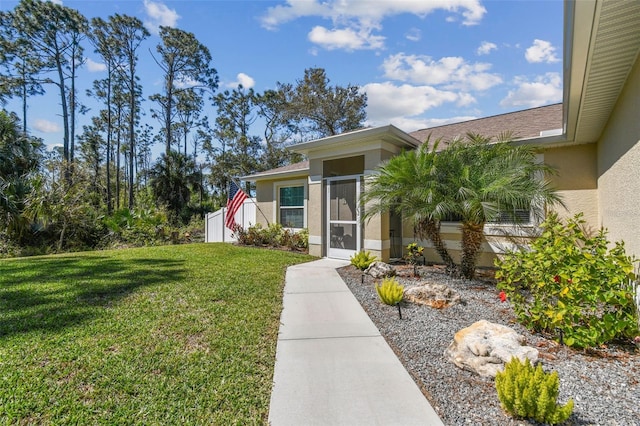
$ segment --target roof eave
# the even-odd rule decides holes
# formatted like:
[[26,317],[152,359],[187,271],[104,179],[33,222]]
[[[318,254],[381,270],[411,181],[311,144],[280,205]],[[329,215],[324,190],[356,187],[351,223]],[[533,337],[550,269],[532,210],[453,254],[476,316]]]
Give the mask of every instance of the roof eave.
[[240,180],[245,181],[253,182],[271,180],[277,180],[285,178],[304,177],[309,176],[309,168],[307,168],[292,170],[278,172],[268,173],[261,173],[253,175],[244,176],[239,178]]
[[326,149],[336,145],[342,145],[346,143],[351,143],[356,141],[371,140],[378,138],[384,138],[385,141],[390,142],[397,146],[404,147],[414,148],[420,145],[420,141],[409,135],[393,125],[388,125],[380,127],[364,129],[324,138],[308,142],[298,144],[290,148],[293,151],[308,156],[310,152]]

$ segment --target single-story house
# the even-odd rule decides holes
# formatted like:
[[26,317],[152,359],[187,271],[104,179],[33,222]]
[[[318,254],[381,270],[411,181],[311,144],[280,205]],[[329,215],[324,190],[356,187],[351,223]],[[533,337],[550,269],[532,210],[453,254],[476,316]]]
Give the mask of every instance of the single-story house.
[[[412,227],[391,213],[363,222],[358,198],[365,189],[366,176],[372,174],[380,163],[404,150],[417,148],[429,136],[446,140],[472,132],[492,137],[511,130],[521,143],[534,144],[541,148],[541,160],[559,170],[553,181],[568,208],[559,210],[559,214],[566,217],[582,212],[589,226],[595,229],[607,227],[611,241],[624,240],[629,253],[640,257],[640,58],[640,2],[608,0],[565,1],[564,103],[535,108],[407,133],[391,125],[360,130],[295,145],[291,149],[304,155],[307,161],[244,177],[256,183],[257,223],[282,223],[286,227],[309,229],[309,253],[319,256],[347,259],[356,251],[367,250],[384,260],[402,255],[402,248],[414,239]],[[504,235],[516,230],[512,225],[498,223],[485,227],[487,237],[479,265],[491,265],[495,254],[504,250]],[[456,223],[443,223],[443,236],[450,250],[459,250],[459,231]],[[430,260],[439,260],[434,252],[426,252]]]

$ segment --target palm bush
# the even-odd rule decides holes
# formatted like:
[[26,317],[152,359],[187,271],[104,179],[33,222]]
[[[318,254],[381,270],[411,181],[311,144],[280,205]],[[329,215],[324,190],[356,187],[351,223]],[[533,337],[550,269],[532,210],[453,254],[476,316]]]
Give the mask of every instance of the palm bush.
[[[541,217],[547,206],[562,202],[556,192],[544,177],[553,171],[550,167],[537,161],[537,149],[528,145],[513,146],[509,134],[500,135],[496,144],[489,138],[469,133],[466,138],[453,141],[442,151],[438,151],[439,140],[430,147],[429,139],[415,151],[406,151],[382,164],[375,175],[367,180],[363,197],[366,219],[389,211],[401,214],[412,222],[417,236],[431,241],[436,251],[452,275],[460,274],[466,278],[473,278],[484,235],[483,230],[486,223],[498,220],[506,214],[512,216],[514,224],[518,225],[514,212],[518,210],[530,210],[535,217]],[[440,234],[440,221],[452,217],[459,218],[462,235],[462,251],[460,266],[455,264]]]
[[385,162],[377,169],[377,173],[365,181],[365,190],[362,197],[362,202],[366,205],[364,218],[369,219],[376,215],[394,212],[401,215],[413,224],[416,234],[421,239],[425,238],[432,242],[433,246],[450,273],[454,274],[456,266],[443,241],[440,234],[440,219],[446,216],[451,209],[445,197],[447,191],[443,184],[446,171],[438,153],[439,139],[432,144],[428,140],[415,151],[405,151]]
[[518,210],[529,210],[534,218],[541,218],[548,206],[562,203],[556,191],[544,177],[554,171],[549,166],[537,161],[537,148],[530,145],[521,145],[515,146],[509,143],[512,139],[510,134],[501,134],[496,144],[491,139],[475,134],[468,134],[466,140],[455,140],[442,154],[442,160],[447,166],[445,198],[450,212],[460,217],[462,236],[461,274],[466,278],[473,278],[484,235],[484,224],[496,221],[506,214],[516,226],[521,225],[514,213]]

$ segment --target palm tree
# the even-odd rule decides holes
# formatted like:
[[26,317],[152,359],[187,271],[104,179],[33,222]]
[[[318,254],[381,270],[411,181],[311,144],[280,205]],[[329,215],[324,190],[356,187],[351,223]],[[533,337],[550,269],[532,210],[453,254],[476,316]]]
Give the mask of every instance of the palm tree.
[[24,214],[33,176],[38,169],[41,157],[41,142],[34,138],[30,138],[21,131],[16,117],[0,111],[0,230],[5,230],[15,238],[21,238],[29,223]]
[[446,197],[446,188],[443,184],[446,180],[446,170],[441,168],[442,164],[441,157],[437,151],[439,140],[435,141],[431,147],[428,139],[421,147],[413,151],[405,151],[382,164],[374,175],[365,181],[365,190],[362,197],[362,202],[366,205],[364,217],[370,219],[375,215],[393,212],[401,215],[412,222],[417,236],[431,241],[436,251],[446,265],[449,273],[455,276],[457,268],[445,245],[440,233],[440,220],[450,212],[452,207]]
[[199,170],[196,166],[193,159],[175,151],[170,152],[161,156],[153,167],[150,172],[151,180],[151,185],[154,195],[160,204],[165,205],[171,214],[172,221],[177,222],[181,220],[181,214],[187,209],[191,196],[191,191],[198,191],[201,182]]
[[474,277],[477,261],[484,235],[484,225],[489,222],[496,221],[505,216],[509,216],[515,225],[519,225],[515,212],[519,210],[530,211],[534,217],[542,217],[547,206],[562,203],[556,191],[544,177],[554,170],[543,163],[536,161],[537,151],[535,147],[528,145],[513,145],[511,135],[507,134],[499,135],[497,143],[492,143],[491,139],[475,134],[468,134],[466,140],[453,141],[441,155],[442,164],[446,164],[445,199],[449,210],[460,217],[462,236],[461,272],[464,277],[470,279]]

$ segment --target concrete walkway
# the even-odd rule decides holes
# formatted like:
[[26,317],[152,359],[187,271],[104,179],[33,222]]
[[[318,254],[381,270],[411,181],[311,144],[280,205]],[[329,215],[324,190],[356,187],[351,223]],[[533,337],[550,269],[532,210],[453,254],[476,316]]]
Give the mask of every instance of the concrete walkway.
[[273,389],[270,404],[269,421],[272,426],[298,425],[439,425],[443,424],[417,386],[335,270],[349,262],[324,259],[287,268],[284,295],[284,304],[278,341]]

